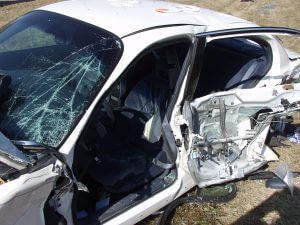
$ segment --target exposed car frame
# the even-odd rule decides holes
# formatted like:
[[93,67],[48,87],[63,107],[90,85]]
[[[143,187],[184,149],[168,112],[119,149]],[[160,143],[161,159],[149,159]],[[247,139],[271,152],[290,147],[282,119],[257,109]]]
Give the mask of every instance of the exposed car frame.
[[[35,150],[48,156],[32,165],[14,169],[24,169],[15,179],[7,180],[5,184],[0,185],[0,216],[6,218],[3,224],[38,224],[49,223],[51,215],[55,215],[67,224],[133,224],[154,213],[185,193],[196,185],[204,187],[242,178],[261,167],[269,161],[276,160],[277,156],[264,144],[273,117],[287,118],[294,112],[299,111],[300,90],[299,79],[300,55],[294,52],[292,57],[280,44],[274,35],[300,36],[300,31],[288,28],[262,27],[234,18],[228,18],[227,23],[197,24],[197,22],[191,23],[194,13],[198,12],[198,7],[152,1],[107,1],[100,3],[90,0],[91,6],[86,6],[89,10],[95,3],[110,9],[109,13],[118,12],[119,7],[132,7],[134,11],[137,3],[145,4],[144,13],[153,14],[153,21],[134,24],[135,16],[131,17],[133,24],[127,28],[121,27],[119,31],[115,20],[111,21],[112,29],[108,29],[110,24],[84,15],[76,14],[81,6],[80,1],[72,1],[50,5],[40,10],[65,15],[105,29],[119,36],[122,43],[122,56],[110,75],[65,138],[57,148],[34,142],[5,139],[7,143],[17,146],[17,151]],[[89,183],[79,175],[77,163],[81,160],[80,149],[81,145],[96,117],[103,105],[105,112],[111,111],[103,104],[108,97],[112,91],[142,58],[148,54],[156,56],[158,50],[176,43],[184,43],[186,50],[181,65],[165,115],[156,126],[160,128],[163,144],[161,151],[167,155],[167,161],[162,161],[157,155],[152,162],[157,166],[162,168],[166,171],[145,184],[145,190],[133,189],[124,198],[120,198],[111,205],[106,198],[99,199],[99,203],[108,204],[98,210],[87,215],[78,210],[79,193],[90,193]],[[243,38],[251,43],[253,37],[266,42],[272,54],[267,71],[251,88],[237,88],[195,97],[194,95],[201,77],[206,48],[209,42],[231,38]],[[261,121],[252,126],[250,123],[252,115],[245,115],[241,118],[246,122],[232,132],[239,135],[224,134],[229,111],[239,109],[239,107],[260,108],[254,112],[259,114],[256,120]],[[240,164],[234,164],[232,171],[228,173],[227,156],[222,151],[223,147],[230,151],[229,155],[238,150],[242,159]],[[186,17],[191,13],[191,20],[165,23],[160,16],[174,13],[171,18],[182,11]],[[220,137],[207,138],[209,131],[199,126],[211,123],[208,118],[214,118],[216,134],[220,128]],[[211,161],[215,160],[214,150],[221,156],[219,163],[213,162],[216,165],[224,163],[224,170],[221,166],[211,167]],[[212,110],[208,116],[199,120],[206,108]],[[202,175],[211,175],[209,168],[221,172],[208,178]],[[203,17],[218,15],[208,11]],[[150,134],[145,138],[149,141],[153,139]],[[239,119],[239,111],[235,111],[235,116]],[[50,214],[45,213],[45,208],[50,209]],[[268,108],[267,112],[259,112],[264,108]],[[11,158],[17,155],[6,154]],[[224,146],[214,147],[220,143]],[[94,157],[96,163],[100,160]],[[159,188],[155,187],[157,180]],[[22,204],[24,207],[15,207]],[[108,184],[104,189],[110,188]],[[208,170],[202,172],[203,168]]]

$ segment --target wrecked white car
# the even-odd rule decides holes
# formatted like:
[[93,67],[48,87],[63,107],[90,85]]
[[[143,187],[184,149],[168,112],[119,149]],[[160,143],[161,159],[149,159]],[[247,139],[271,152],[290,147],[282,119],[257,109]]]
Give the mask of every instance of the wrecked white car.
[[47,6],[29,13],[0,29],[0,132],[0,216],[2,225],[81,224],[133,224],[161,209],[196,185],[201,188],[242,178],[260,168],[269,161],[277,159],[277,155],[266,145],[266,138],[275,130],[282,129],[287,119],[300,108],[300,55],[284,48],[277,36],[284,35],[299,38],[300,31],[287,28],[260,27],[250,22],[227,15],[196,7],[157,1],[121,0],[86,1],[72,0]]

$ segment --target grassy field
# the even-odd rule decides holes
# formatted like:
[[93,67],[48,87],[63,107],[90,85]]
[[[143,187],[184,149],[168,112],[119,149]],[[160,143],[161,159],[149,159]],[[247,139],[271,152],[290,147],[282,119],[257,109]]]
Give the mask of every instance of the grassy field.
[[[263,182],[259,181],[241,181],[237,183],[239,191],[236,198],[229,203],[216,205],[212,204],[201,206],[195,204],[182,206],[177,209],[170,224],[192,224],[247,224],[251,225],[280,224],[300,224],[300,183],[298,178],[295,182],[295,190],[294,197],[290,196],[286,190],[276,190],[266,189]],[[282,26],[300,29],[300,0],[201,0],[197,1],[193,0],[173,0],[176,2],[186,3],[223,12],[249,20],[261,25],[272,26]],[[0,26],[1,26],[13,20],[17,17],[33,9],[59,0],[36,0],[13,4],[0,4]],[[269,169],[272,170],[282,161],[288,162],[294,171],[300,171],[300,146],[285,143],[291,146],[274,149],[280,157],[280,162],[270,163]],[[286,45],[300,52],[300,46],[298,42],[288,40]],[[144,220],[141,224],[156,224],[158,217],[153,216]]]

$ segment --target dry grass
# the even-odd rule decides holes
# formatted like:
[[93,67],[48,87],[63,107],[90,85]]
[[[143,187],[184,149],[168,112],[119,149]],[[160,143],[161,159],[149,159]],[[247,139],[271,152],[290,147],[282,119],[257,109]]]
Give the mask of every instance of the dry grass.
[[52,3],[59,2],[59,0],[35,0],[31,1],[25,1],[18,3],[0,3],[0,27],[10,22],[20,16],[32,10],[46,5]]
[[[291,197],[286,191],[266,189],[263,182],[257,181],[241,181],[237,184],[239,189],[237,197],[231,203],[216,205],[212,204],[201,206],[194,204],[181,206],[177,209],[171,223],[176,224],[247,224],[251,225],[262,224],[300,224],[300,185],[299,178],[296,182],[295,196]],[[300,0],[254,0],[250,1],[232,0],[201,0],[197,1],[193,0],[173,0],[176,2],[186,3],[208,8],[226,13],[249,20],[261,25],[272,26],[282,26],[300,29]],[[17,17],[31,10],[53,2],[57,2],[60,0],[35,0],[14,4],[4,5],[0,3],[0,26],[1,26],[13,20]],[[287,148],[276,148],[275,150],[280,156],[280,162],[284,161],[289,163],[294,171],[300,171],[300,149],[299,145],[292,145]],[[156,224],[159,217],[150,217],[140,224]],[[300,45],[294,41],[288,41],[287,45],[299,51]],[[271,163],[269,169],[275,168],[278,163]]]
[[[300,0],[212,0],[171,0],[179,3],[184,3],[206,8],[222,12],[245,19],[260,25],[269,26],[289,27],[290,28],[300,29]],[[299,52],[300,52],[300,47],[299,40],[293,39],[288,39],[285,45]]]

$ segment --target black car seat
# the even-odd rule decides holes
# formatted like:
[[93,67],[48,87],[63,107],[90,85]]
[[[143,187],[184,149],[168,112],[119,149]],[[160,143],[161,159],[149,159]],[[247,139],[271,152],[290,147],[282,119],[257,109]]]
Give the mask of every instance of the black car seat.
[[[123,193],[131,190],[146,183],[150,180],[162,173],[165,170],[151,163],[160,150],[161,140],[154,143],[149,142],[147,138],[143,138],[144,130],[147,122],[157,113],[160,121],[163,117],[167,108],[167,103],[170,93],[169,82],[165,78],[168,76],[163,76],[156,71],[155,74],[148,75],[143,80],[139,81],[129,93],[125,100],[124,105],[115,116],[116,117],[113,129],[105,137],[100,140],[96,152],[96,160],[91,165],[89,171],[89,175],[96,181],[101,184],[110,191],[116,193]],[[156,67],[162,66],[157,64]],[[160,69],[155,70],[160,72]]]

